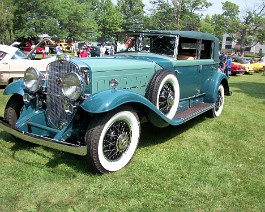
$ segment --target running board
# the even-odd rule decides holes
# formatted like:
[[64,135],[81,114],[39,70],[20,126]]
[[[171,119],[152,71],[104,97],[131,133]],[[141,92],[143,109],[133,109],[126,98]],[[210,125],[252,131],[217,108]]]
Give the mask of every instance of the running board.
[[180,112],[177,112],[174,117],[175,118],[182,119],[184,123],[185,122],[211,109],[214,108],[215,104],[213,103],[201,103],[192,107]]

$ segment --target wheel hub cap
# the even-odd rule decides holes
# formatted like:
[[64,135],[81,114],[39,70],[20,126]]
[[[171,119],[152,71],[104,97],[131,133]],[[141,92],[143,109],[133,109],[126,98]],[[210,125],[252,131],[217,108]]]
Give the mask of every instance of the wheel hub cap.
[[169,106],[173,106],[174,102],[174,96],[173,92],[169,92],[167,99],[167,103]]
[[118,138],[117,143],[117,150],[122,152],[125,151],[129,144],[129,136],[126,134],[125,133],[121,134]]

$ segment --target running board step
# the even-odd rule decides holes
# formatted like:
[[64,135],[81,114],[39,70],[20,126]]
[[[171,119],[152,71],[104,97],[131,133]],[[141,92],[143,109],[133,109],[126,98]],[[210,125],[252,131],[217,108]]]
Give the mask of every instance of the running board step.
[[182,119],[185,122],[211,109],[216,105],[212,103],[199,103],[201,104],[197,104],[197,105],[187,109],[188,110],[186,110],[179,112],[176,113],[174,118]]

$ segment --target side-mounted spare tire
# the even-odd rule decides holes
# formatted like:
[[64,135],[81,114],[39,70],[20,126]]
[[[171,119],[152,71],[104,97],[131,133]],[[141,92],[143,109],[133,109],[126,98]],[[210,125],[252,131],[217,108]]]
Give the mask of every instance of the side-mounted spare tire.
[[164,70],[155,73],[149,82],[146,92],[146,98],[151,102],[164,114],[170,119],[174,117],[178,107],[180,95],[179,86],[178,80],[173,72],[168,70]]

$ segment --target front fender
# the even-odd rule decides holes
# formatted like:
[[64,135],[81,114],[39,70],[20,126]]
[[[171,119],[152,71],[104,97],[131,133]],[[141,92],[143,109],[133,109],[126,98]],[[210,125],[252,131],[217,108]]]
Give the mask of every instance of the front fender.
[[124,90],[119,90],[111,89],[113,90],[108,90],[89,96],[89,98],[80,105],[84,110],[90,113],[101,113],[109,111],[114,109],[115,108],[128,103],[138,103],[138,104],[143,106],[143,108],[146,107],[150,110],[148,116],[160,123],[156,126],[161,126],[166,124],[166,123],[174,125],[176,125],[183,122],[183,121],[176,119],[170,120],[147,99],[143,96],[139,95],[139,94]]
[[3,93],[4,95],[15,94],[19,94],[23,96],[24,94],[24,83],[23,79],[22,79],[15,81],[6,86],[6,87]]
[[152,109],[153,110],[157,110],[157,108],[149,101],[144,97],[136,93],[131,92],[126,90],[120,90],[113,89],[109,90],[103,91],[90,96],[89,97],[89,98],[81,104],[81,107],[86,111],[90,113],[101,113],[106,112],[112,110],[117,107],[127,103],[139,103],[144,105]]

